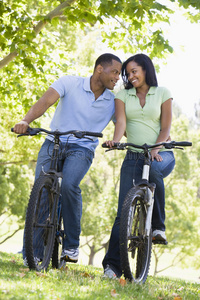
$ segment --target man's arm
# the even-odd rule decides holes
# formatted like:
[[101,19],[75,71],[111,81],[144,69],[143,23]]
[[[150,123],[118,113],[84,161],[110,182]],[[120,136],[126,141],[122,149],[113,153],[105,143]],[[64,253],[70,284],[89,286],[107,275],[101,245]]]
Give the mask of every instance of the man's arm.
[[14,132],[18,134],[24,133],[26,132],[28,128],[30,123],[44,114],[45,111],[57,101],[60,97],[60,96],[56,90],[50,87],[44,94],[30,109],[26,115],[22,120],[22,121],[14,125]]

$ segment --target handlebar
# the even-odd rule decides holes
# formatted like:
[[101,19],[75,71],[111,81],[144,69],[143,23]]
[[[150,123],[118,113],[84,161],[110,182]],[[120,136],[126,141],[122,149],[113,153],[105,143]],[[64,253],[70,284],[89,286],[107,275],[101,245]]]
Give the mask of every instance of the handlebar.
[[192,143],[190,142],[184,141],[180,142],[176,142],[174,141],[171,143],[175,143],[175,146],[182,146],[183,147],[188,146],[192,146]]
[[[77,130],[72,130],[64,132],[57,131],[51,131],[41,128],[33,128],[29,127],[27,130],[27,132],[23,134],[19,134],[18,137],[23,136],[31,136],[39,134],[40,132],[44,132],[44,133],[56,136],[67,135],[71,134],[75,136],[77,138],[82,138],[86,136],[103,137],[103,134],[98,132],[81,131]],[[14,132],[13,128],[11,128],[11,131]]]
[[162,146],[167,149],[177,148],[178,149],[184,149],[182,148],[178,148],[181,147],[192,146],[192,144],[191,142],[183,141],[181,142],[172,141],[168,142],[163,142],[151,145],[145,144],[141,145],[137,145],[132,143],[114,143],[114,146],[112,147],[111,148],[104,143],[102,145],[103,148],[109,148],[109,149],[105,151],[113,150],[117,149],[118,150],[125,150],[129,146],[139,149],[146,150]]

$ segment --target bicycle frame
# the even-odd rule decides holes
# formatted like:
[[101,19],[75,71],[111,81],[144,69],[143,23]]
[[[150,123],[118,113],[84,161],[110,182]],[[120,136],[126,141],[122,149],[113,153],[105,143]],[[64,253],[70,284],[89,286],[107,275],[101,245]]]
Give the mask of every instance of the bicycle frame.
[[145,237],[149,237],[151,230],[151,224],[153,209],[154,202],[154,198],[155,184],[150,184],[149,181],[149,177],[151,161],[151,155],[148,150],[149,149],[145,149],[144,154],[145,157],[143,167],[141,183],[140,181],[136,186],[139,189],[143,190],[145,195],[143,201],[147,211],[147,216],[145,224]]
[[162,146],[167,149],[177,148],[180,149],[179,146],[190,146],[193,144],[189,142],[179,142],[172,141],[168,142],[163,142],[152,145],[142,144],[144,145],[138,145],[131,143],[115,143],[109,148],[110,143],[105,143],[101,146],[110,149],[105,151],[117,149],[118,150],[124,150],[130,147],[142,150],[144,157],[142,172],[142,177],[138,184],[135,185],[133,180],[133,185],[127,193],[124,200],[122,207],[120,221],[119,241],[120,255],[120,259],[122,271],[126,279],[140,283],[144,283],[146,280],[148,275],[151,257],[152,243],[157,244],[163,244],[167,245],[167,241],[164,240],[152,241],[152,220],[154,201],[155,184],[149,182],[149,177],[151,166],[151,149]]
[[[26,133],[20,134],[17,136],[31,136],[36,135],[42,132],[54,137],[52,154],[49,154],[50,158],[50,167],[45,173],[43,165],[39,176],[36,180],[33,186],[30,197],[27,210],[27,215],[25,223],[26,239],[26,243],[25,254],[27,258],[27,262],[30,269],[42,270],[42,269],[46,270],[52,257],[52,266],[59,268],[60,263],[59,244],[63,246],[64,230],[62,230],[62,209],[61,204],[59,201],[61,186],[63,176],[62,172],[59,172],[58,166],[60,150],[60,136],[68,135],[68,136],[72,135],[78,139],[85,138],[92,140],[90,137],[98,138],[103,136],[103,134],[98,132],[94,132],[74,130],[63,132],[57,131],[51,131],[41,128],[31,128],[29,127]],[[38,252],[39,258],[35,253],[35,249],[43,249]],[[12,127],[11,131],[13,131]]]

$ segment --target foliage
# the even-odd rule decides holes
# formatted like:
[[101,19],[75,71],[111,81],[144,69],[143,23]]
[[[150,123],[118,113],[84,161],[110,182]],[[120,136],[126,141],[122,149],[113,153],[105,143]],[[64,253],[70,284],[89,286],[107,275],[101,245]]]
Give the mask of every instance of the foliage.
[[178,150],[174,150],[176,161],[175,169],[173,171],[165,180],[166,192],[166,233],[169,243],[167,247],[163,246],[154,247],[154,253],[156,260],[155,273],[161,272],[158,261],[164,253],[168,252],[174,255],[174,258],[171,264],[166,267],[167,268],[180,263],[185,266],[189,266],[194,265],[195,268],[199,268],[199,261],[197,252],[200,247],[199,230],[199,219],[198,208],[200,203],[199,192],[200,182],[199,167],[200,169],[199,160],[199,146],[200,132],[189,130],[189,120],[182,116],[181,116],[173,121],[172,132],[171,131],[172,140],[181,141],[191,141],[194,145],[189,149],[185,149],[182,151]]
[[[180,7],[191,21],[198,22],[200,4],[198,0],[168,0],[164,5],[162,1],[148,0],[119,0],[111,1],[103,0],[97,1],[83,0],[79,1],[71,0],[64,1],[48,0],[21,1],[13,0],[4,1],[0,0],[0,44],[1,48],[0,57],[1,78],[0,83],[1,95],[0,112],[1,110],[0,127],[1,132],[0,141],[0,162],[1,174],[6,175],[1,177],[1,190],[5,192],[0,194],[2,202],[2,209],[6,205],[10,214],[12,202],[22,193],[23,205],[17,207],[14,202],[16,213],[21,223],[24,217],[24,210],[31,178],[33,179],[33,170],[37,152],[43,140],[38,137],[33,139],[25,137],[18,139],[10,132],[10,128],[23,117],[29,109],[56,78],[62,74],[88,75],[92,70],[96,54],[105,52],[103,45],[110,46],[112,50],[127,52],[142,51],[157,59],[162,59],[173,50],[165,36],[163,28],[170,23],[170,15]],[[88,203],[85,212],[85,220],[83,224],[83,233],[93,237],[91,244],[95,253],[99,248],[105,232],[109,231],[117,208],[116,197],[118,187],[119,169],[119,154],[103,156],[99,148],[99,154],[97,153],[96,167],[103,173],[101,178],[98,171],[93,167],[82,185],[83,192]],[[187,168],[190,160],[188,155],[183,154],[174,173],[178,176],[182,174],[177,184],[186,189]],[[47,125],[56,106],[52,106],[45,114],[44,118],[35,121],[31,126]],[[198,189],[194,177],[191,181],[190,196],[188,201],[192,199]],[[116,168],[116,176],[112,178],[113,167]],[[192,155],[195,166],[197,152]],[[88,228],[92,228],[94,232],[87,232]],[[169,200],[172,193],[169,186]],[[188,192],[184,189],[184,196]],[[17,210],[21,206],[21,213]],[[96,204],[92,199],[96,198]],[[26,170],[28,165],[30,171]],[[85,225],[90,223],[90,227]]]
[[[12,121],[10,117],[11,115],[9,111],[7,114],[5,109],[1,109],[2,116],[0,126],[1,135],[0,136],[0,188],[0,217],[1,223],[8,219],[12,216],[16,217],[16,224],[18,224],[18,229],[15,229],[14,233],[15,232],[22,228],[24,223],[25,215],[25,211],[30,191],[31,185],[33,181],[33,171],[34,161],[36,161],[36,157],[33,148],[37,150],[37,142],[32,149],[25,147],[25,139],[18,140],[12,133],[7,130],[11,128],[11,123]],[[6,235],[1,232],[0,237],[0,244],[4,241],[10,236],[12,236],[13,232],[7,232]]]
[[[174,150],[176,161],[176,166],[172,173],[165,179],[166,195],[166,232],[169,243],[167,247],[163,246],[154,246],[153,251],[155,258],[154,274],[163,271],[159,266],[159,260],[162,260],[162,255],[168,253],[173,255],[173,262],[165,267],[167,268],[181,263],[184,266],[193,264],[196,269],[200,265],[196,262],[197,252],[200,247],[199,230],[199,220],[198,215],[200,182],[199,167],[199,151],[200,146],[199,139],[200,132],[189,129],[189,120],[181,114],[178,118],[174,118],[171,134],[173,140],[180,141],[185,140],[193,142],[192,148],[182,150]],[[100,250],[107,247],[108,238],[116,215],[119,183],[119,173],[124,153],[114,151],[110,153],[105,154],[103,149],[98,148],[95,160],[93,166],[88,173],[82,185],[82,192],[84,205],[83,207],[82,234],[88,237],[88,245],[90,249],[89,258],[89,263],[92,263],[94,255]],[[112,138],[112,128],[111,126],[104,131],[104,140]]]
[[[82,235],[87,237],[87,244],[90,250],[89,257],[89,264],[93,264],[94,255],[103,248],[107,249],[109,236],[114,220],[116,216],[118,200],[119,176],[120,168],[124,154],[125,153],[118,153],[114,152],[105,154],[105,149],[100,146],[97,149],[94,161],[92,166],[87,174],[81,184],[83,203],[82,230]],[[110,124],[104,131],[104,140],[112,138],[113,132],[113,124]]]
[[[18,56],[19,58],[16,63],[21,63],[35,74],[39,71],[43,72],[43,67],[45,64],[45,58],[48,58],[47,52],[48,46],[48,37],[43,32],[44,27],[49,25],[55,28],[54,32],[55,36],[61,22],[67,33],[68,25],[76,27],[78,23],[83,30],[86,23],[92,26],[96,24],[105,24],[106,26],[101,28],[104,30],[104,37],[110,40],[110,45],[115,48],[120,47],[127,51],[133,51],[136,46],[142,50],[149,48],[148,52],[153,56],[163,57],[164,53],[173,52],[167,40],[165,40],[161,26],[164,23],[169,23],[171,14],[179,7],[183,7],[189,18],[193,21],[198,21],[199,10],[199,1],[182,0],[178,0],[174,6],[174,0],[166,1],[166,5],[160,3],[154,0],[136,0],[96,1],[84,0],[80,1],[70,0],[60,2],[53,0],[49,1],[43,0],[30,2],[25,0],[19,2],[15,0],[6,1],[0,0],[0,9],[1,21],[0,25],[2,57],[0,64],[0,68],[4,67]],[[112,29],[109,28],[109,23],[112,24]],[[41,37],[38,35],[42,31]]]
[[28,271],[28,269],[23,267],[22,260],[18,255],[11,255],[1,252],[0,255],[1,270],[0,279],[0,298],[5,300],[12,299],[18,300],[27,299],[82,299],[94,300],[109,299],[115,298],[124,300],[127,299],[142,299],[151,300],[158,299],[173,300],[177,299],[188,300],[198,299],[200,293],[199,284],[191,283],[179,280],[171,280],[168,278],[159,278],[149,277],[144,285],[131,284],[122,279],[118,280],[102,279],[102,270],[94,267],[69,264],[65,269],[59,270],[50,269],[47,273],[41,273],[33,271]]

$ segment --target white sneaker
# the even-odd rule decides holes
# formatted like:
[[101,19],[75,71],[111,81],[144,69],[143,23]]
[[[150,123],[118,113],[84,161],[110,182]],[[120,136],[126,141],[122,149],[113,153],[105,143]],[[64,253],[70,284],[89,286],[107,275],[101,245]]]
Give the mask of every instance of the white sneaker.
[[107,265],[104,271],[104,275],[103,276],[104,278],[117,279],[117,275],[115,273],[110,267],[111,266]]
[[65,260],[67,262],[71,262],[76,263],[78,261],[79,253],[79,249],[77,248],[75,249],[63,249],[61,255],[61,260]]
[[152,240],[155,241],[165,241],[163,242],[167,241],[166,234],[165,236],[165,231],[158,230],[154,230],[152,236]]

